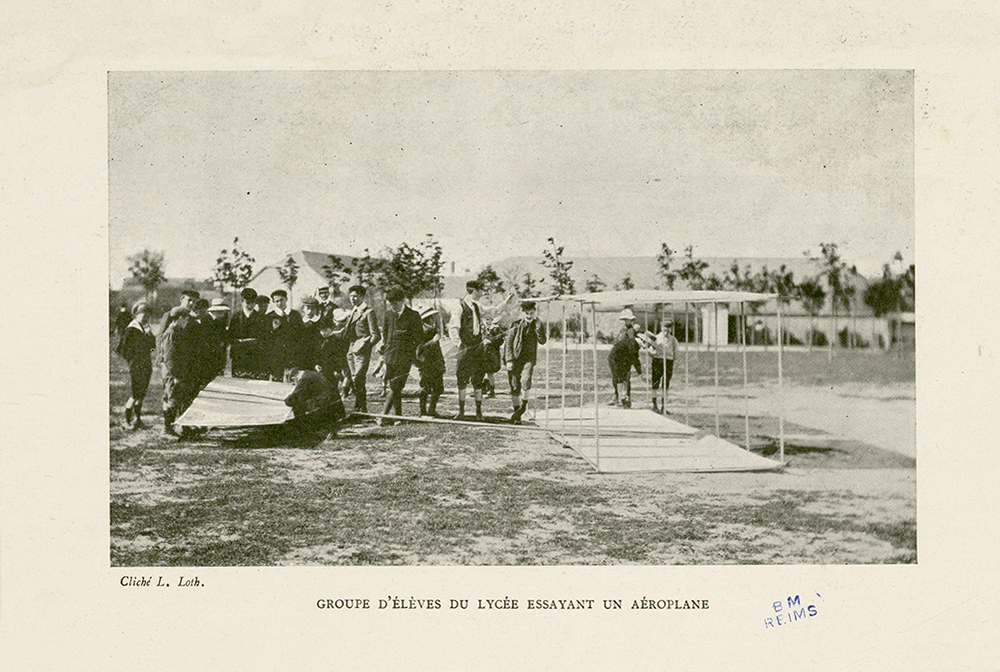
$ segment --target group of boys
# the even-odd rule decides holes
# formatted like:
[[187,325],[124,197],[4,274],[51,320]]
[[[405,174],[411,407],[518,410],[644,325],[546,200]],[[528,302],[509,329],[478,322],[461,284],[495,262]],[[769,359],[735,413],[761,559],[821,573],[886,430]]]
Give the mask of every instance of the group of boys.
[[[352,309],[344,311],[331,300],[328,286],[302,300],[302,312],[290,309],[286,292],[279,288],[266,297],[247,287],[240,292],[241,306],[232,314],[221,298],[209,302],[193,290],[183,290],[180,303],[164,317],[158,342],[164,382],[163,404],[165,431],[175,435],[174,423],[205,385],[225,370],[228,352],[234,377],[301,383],[304,376],[311,389],[322,383],[330,387],[337,401],[353,392],[355,412],[367,413],[366,381],[373,354],[382,354],[387,394],[381,415],[402,415],[401,394],[414,363],[420,372],[420,415],[437,417],[437,402],[444,389],[445,362],[441,347],[436,309],[425,309],[421,314],[408,306],[402,290],[391,287],[386,293],[385,339],[373,309],[365,303],[365,288],[357,283],[348,289]],[[490,328],[480,302],[483,287],[475,280],[467,284],[457,328],[458,349],[456,372],[458,387],[459,419],[465,419],[467,388],[472,387],[475,403],[475,420],[483,421],[482,402],[488,369],[485,341]],[[522,315],[504,332],[502,349],[513,401],[512,422],[519,424],[527,408],[538,345],[545,343],[545,335],[532,300],[521,303]],[[290,405],[302,397],[292,395]]]
[[201,389],[224,370],[226,362],[227,309],[219,302],[214,304],[203,298],[195,290],[184,290],[182,294],[180,304],[167,313],[163,320],[159,341],[159,354],[163,377],[163,407],[165,431],[170,434],[176,434],[173,425],[174,421],[190,404]]
[[[437,322],[438,311],[428,308],[419,313],[406,305],[404,293],[398,289],[389,289],[385,295],[390,307],[385,320],[385,338],[380,347],[385,365],[385,376],[388,390],[382,416],[402,415],[401,395],[412,366],[416,364],[420,377],[419,414],[438,418],[436,404],[444,389],[445,362],[440,345],[441,332]],[[482,401],[488,370],[488,358],[485,342],[489,328],[486,322],[485,309],[478,303],[482,296],[482,286],[476,281],[468,281],[457,328],[458,349],[456,361],[459,412],[457,418],[464,421],[468,386],[473,388],[477,421],[483,421]],[[545,332],[536,316],[536,304],[530,300],[521,303],[522,315],[506,330],[503,340],[504,359],[509,379],[514,409],[510,420],[519,425],[526,410],[538,345],[546,342]],[[384,425],[389,420],[383,417],[377,421]]]
[[205,385],[225,370],[228,354],[232,361],[232,373],[235,377],[294,382],[302,371],[320,373],[338,395],[355,390],[355,410],[366,411],[365,381],[373,347],[381,336],[374,313],[364,302],[365,288],[355,284],[348,290],[353,310],[343,310],[331,301],[328,286],[302,301],[302,313],[289,308],[286,290],[276,290],[267,298],[249,287],[240,292],[241,306],[232,316],[221,298],[209,302],[193,290],[183,290],[179,304],[164,317],[159,336],[159,360],[162,367],[164,387],[163,404],[165,432],[175,434],[174,423]]

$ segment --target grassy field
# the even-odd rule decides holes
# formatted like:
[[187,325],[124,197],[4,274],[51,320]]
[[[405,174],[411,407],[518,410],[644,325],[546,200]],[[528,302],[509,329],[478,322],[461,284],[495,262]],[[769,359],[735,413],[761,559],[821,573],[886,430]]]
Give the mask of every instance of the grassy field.
[[[788,445],[795,467],[783,473],[597,475],[573,452],[539,432],[412,423],[379,429],[368,422],[347,423],[335,438],[281,428],[212,431],[196,440],[179,442],[161,435],[157,373],[145,407],[151,429],[131,432],[120,428],[121,410],[128,395],[127,374],[120,359],[112,355],[110,398],[111,562],[117,566],[198,566],[356,564],[692,564],[903,563],[916,561],[915,466],[913,459],[852,440],[820,446]],[[857,383],[879,386],[913,385],[913,353],[836,352],[831,363],[825,351],[785,352],[785,375],[792,385],[830,385]],[[776,352],[748,352],[750,382],[776,377]],[[705,386],[714,382],[714,356],[703,352],[689,357],[689,379]],[[772,418],[753,417],[753,450],[773,451]],[[742,357],[737,353],[719,353],[724,385],[742,384]],[[499,423],[509,414],[509,396],[487,400],[486,413]],[[743,418],[726,417],[724,434],[743,436]],[[457,411],[451,390],[443,400],[443,412]],[[578,368],[580,352],[571,352],[566,369]],[[552,370],[562,372],[558,351],[552,352]],[[606,352],[599,352],[599,372],[604,380]],[[405,400],[404,414],[415,414],[415,400]],[[592,377],[591,352],[584,352],[584,366]],[[684,365],[679,360],[674,380],[683,379]],[[536,377],[536,388],[544,388],[544,368]],[[807,435],[810,427],[788,428]]]

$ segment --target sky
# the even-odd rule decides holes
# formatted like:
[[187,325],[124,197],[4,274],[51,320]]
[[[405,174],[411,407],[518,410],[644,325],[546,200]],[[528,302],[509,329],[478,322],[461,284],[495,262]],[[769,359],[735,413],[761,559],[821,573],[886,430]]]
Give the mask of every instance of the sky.
[[837,242],[846,262],[874,274],[899,250],[908,264],[914,257],[914,119],[912,71],[781,70],[717,71],[529,71],[111,72],[108,81],[110,283],[116,287],[127,274],[129,256],[146,249],[164,252],[168,277],[210,277],[217,254],[236,237],[261,266],[299,249],[354,255],[420,241],[429,233],[443,245],[445,258],[473,271],[512,255],[540,255],[552,236],[568,256],[656,256],[662,243],[705,257],[795,257],[818,252],[820,242]]

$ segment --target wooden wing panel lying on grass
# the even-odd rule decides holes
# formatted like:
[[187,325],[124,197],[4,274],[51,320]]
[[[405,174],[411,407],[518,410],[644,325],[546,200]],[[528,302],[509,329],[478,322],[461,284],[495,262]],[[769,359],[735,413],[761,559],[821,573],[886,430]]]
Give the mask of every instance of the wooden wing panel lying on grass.
[[647,410],[629,410],[617,408],[601,408],[597,418],[597,436],[595,436],[594,409],[566,408],[566,421],[550,412],[547,422],[541,412],[536,419],[537,424],[550,430],[557,439],[574,450],[600,472],[611,473],[662,471],[679,472],[762,471],[781,469],[783,464],[752,453],[721,438],[700,432],[677,421]]
[[284,399],[294,390],[294,385],[277,382],[221,377],[214,380],[203,389],[189,407],[175,422],[180,426],[203,427],[231,427],[277,425],[293,419],[293,410],[284,404]]

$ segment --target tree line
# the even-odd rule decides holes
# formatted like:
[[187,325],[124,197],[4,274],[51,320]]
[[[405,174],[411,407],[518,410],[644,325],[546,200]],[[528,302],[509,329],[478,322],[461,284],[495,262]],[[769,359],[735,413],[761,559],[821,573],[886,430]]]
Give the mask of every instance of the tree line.
[[[797,301],[815,320],[829,300],[836,334],[838,316],[853,314],[859,292],[850,277],[858,275],[855,267],[844,260],[836,243],[821,243],[820,271],[813,276],[797,280],[792,271],[781,265],[778,269],[742,267],[735,261],[724,273],[706,273],[710,264],[694,256],[693,245],[686,246],[681,256],[666,243],[661,243],[657,261],[660,288],[671,290],[681,286],[694,290],[729,290],[776,294],[783,303]],[[364,256],[346,259],[331,254],[322,268],[335,296],[341,294],[346,283],[355,281],[383,290],[396,285],[410,298],[423,294],[439,294],[442,290],[443,247],[429,234],[415,245],[404,242],[377,255],[366,249]],[[523,298],[539,297],[544,293],[557,296],[575,294],[576,288],[571,272],[573,262],[565,259],[564,247],[549,237],[540,263],[544,270],[538,276],[519,268],[495,269],[489,265],[480,270],[477,277],[487,294],[500,295],[512,292]],[[915,304],[915,265],[904,267],[901,253],[897,252],[889,263],[884,264],[882,277],[868,284],[861,297],[877,317],[896,312],[913,312]],[[230,247],[221,250],[212,269],[211,281],[220,293],[234,298],[249,283],[254,274],[255,259],[241,246],[237,236]],[[166,280],[164,253],[144,250],[128,259],[130,275],[150,294]],[[278,269],[282,282],[291,292],[298,279],[298,265],[290,255]],[[609,285],[594,273],[585,282],[585,292],[599,292],[609,289]],[[627,272],[611,289],[628,291],[636,286]],[[750,303],[751,313],[756,313],[761,306]]]

